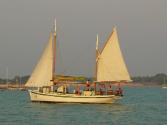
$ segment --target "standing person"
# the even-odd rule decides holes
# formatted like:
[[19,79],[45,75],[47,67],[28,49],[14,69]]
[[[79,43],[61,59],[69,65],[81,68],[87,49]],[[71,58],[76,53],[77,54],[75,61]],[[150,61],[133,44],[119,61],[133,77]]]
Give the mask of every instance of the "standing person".
[[90,89],[90,84],[88,79],[86,82],[86,91],[89,91]]

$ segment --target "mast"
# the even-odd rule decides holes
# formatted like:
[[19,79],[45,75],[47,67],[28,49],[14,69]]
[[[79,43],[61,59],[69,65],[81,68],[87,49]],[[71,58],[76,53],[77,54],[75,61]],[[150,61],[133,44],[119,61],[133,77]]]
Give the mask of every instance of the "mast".
[[55,18],[54,27],[53,40],[53,66],[52,77],[53,83],[54,81],[55,67],[56,67],[55,64],[56,66],[55,62],[56,63],[55,59],[56,61],[56,20]]
[[98,50],[98,35],[97,33],[96,42],[96,61],[95,74],[95,79],[97,82],[97,71],[98,69],[97,70],[98,66],[98,55],[99,57],[98,53],[99,55]]

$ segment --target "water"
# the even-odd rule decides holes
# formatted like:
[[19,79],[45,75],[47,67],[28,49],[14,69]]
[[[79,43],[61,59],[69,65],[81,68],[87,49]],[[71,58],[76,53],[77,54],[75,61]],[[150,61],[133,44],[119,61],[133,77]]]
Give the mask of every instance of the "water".
[[125,95],[123,99],[116,104],[61,104],[33,103],[29,101],[29,97],[27,92],[23,91],[0,91],[0,125],[167,125],[167,89],[155,88],[154,87],[150,88],[146,87],[142,88],[131,88],[125,87]]

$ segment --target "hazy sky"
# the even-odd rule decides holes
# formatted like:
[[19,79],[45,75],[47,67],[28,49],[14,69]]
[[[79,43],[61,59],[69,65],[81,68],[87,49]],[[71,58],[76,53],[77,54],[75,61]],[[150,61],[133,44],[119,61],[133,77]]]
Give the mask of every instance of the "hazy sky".
[[39,58],[48,40],[49,34],[53,26],[55,16],[57,20],[57,33],[58,49],[57,55],[58,55],[56,68],[59,74],[92,76],[94,74],[95,60],[95,50],[96,34],[99,34],[101,48],[111,32],[113,27],[116,26],[118,31],[122,52],[131,75],[153,75],[160,72],[167,73],[167,0],[0,0],[0,77],[5,77],[7,66],[9,70],[9,77],[12,77],[16,75],[26,75],[31,73]]

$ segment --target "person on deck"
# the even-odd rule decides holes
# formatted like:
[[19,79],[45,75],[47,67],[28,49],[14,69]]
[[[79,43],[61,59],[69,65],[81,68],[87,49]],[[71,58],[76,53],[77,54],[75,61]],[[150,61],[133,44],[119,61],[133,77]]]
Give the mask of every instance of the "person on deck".
[[89,91],[90,89],[90,85],[89,80],[87,80],[86,85],[86,91]]

